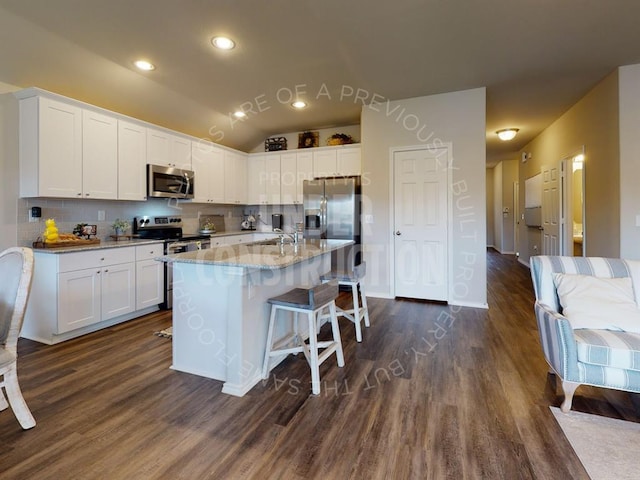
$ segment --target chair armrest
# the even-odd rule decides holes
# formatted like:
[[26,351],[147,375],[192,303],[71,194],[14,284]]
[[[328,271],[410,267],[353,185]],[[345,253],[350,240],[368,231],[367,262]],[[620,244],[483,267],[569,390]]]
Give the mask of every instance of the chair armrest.
[[550,366],[566,381],[580,381],[578,367],[576,342],[571,325],[567,318],[547,305],[540,302],[536,301],[534,306],[538,327],[541,342],[546,359]]

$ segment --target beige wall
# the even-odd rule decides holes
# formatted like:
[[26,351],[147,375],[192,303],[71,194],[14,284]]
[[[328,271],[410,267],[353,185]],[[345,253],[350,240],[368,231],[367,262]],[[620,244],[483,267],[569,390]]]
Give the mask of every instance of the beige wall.
[[452,237],[449,242],[451,258],[450,282],[450,302],[459,305],[486,306],[486,207],[485,172],[486,168],[485,123],[485,88],[476,89],[378,104],[363,107],[361,119],[363,150],[363,214],[373,215],[374,223],[363,225],[365,257],[368,263],[367,280],[369,292],[388,297],[392,291],[392,274],[390,267],[392,220],[390,213],[390,149],[395,147],[451,143],[453,163],[452,176]]
[[18,180],[19,169],[18,158],[18,102],[10,92],[18,90],[18,88],[0,82],[0,177],[1,181],[0,202],[0,250],[18,245],[17,240]]
[[638,218],[640,211],[640,65],[624,66],[619,69],[620,117],[620,248],[620,256],[629,259],[640,259],[640,226],[638,226]]
[[501,219],[501,213],[503,185],[503,163],[499,162],[493,169],[493,183],[494,187],[493,202],[493,210],[491,213],[493,217],[494,232],[494,247],[498,252],[502,251],[503,245],[503,223]]
[[[620,222],[618,213],[620,208],[620,174],[619,161],[618,72],[614,71],[523,149],[531,154],[531,159],[521,165],[519,176],[520,185],[524,185],[525,179],[539,173],[543,165],[557,164],[560,160],[579,151],[585,146],[585,205],[586,209],[585,228],[586,254],[592,256],[604,256],[617,257],[620,253]],[[519,249],[522,261],[528,263],[534,245],[540,246],[540,233],[521,224]],[[519,202],[522,212],[524,207],[524,189],[521,189]]]
[[486,222],[487,226],[486,231],[487,238],[486,242],[488,247],[495,247],[495,239],[494,230],[495,226],[494,217],[495,217],[494,210],[494,168],[486,168],[486,196],[487,200],[486,205]]

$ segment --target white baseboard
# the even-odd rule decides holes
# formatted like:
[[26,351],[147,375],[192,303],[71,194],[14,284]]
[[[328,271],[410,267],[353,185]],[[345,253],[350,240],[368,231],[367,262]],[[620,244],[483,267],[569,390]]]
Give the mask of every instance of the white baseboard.
[[524,265],[528,268],[530,268],[530,267],[529,263],[524,260],[520,257],[518,258],[518,262]]
[[448,304],[451,305],[471,308],[488,309],[489,307],[488,303],[476,302],[475,302],[453,301],[449,301]]

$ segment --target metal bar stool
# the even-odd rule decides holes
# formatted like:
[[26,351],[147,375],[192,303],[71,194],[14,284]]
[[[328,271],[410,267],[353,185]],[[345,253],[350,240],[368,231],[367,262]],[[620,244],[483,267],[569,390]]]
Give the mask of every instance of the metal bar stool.
[[[360,322],[364,319],[365,326],[369,328],[370,324],[366,296],[360,280],[366,275],[366,262],[363,261],[360,265],[355,266],[351,272],[345,271],[332,271],[321,276],[321,280],[325,282],[333,280],[337,280],[339,285],[350,286],[352,293],[353,308],[348,310],[337,308],[337,315],[341,315],[348,319],[355,324],[356,338],[357,342],[362,342],[362,332]],[[359,301],[359,297],[358,291],[360,292],[361,304]],[[324,319],[325,315],[318,317]]]
[[[336,312],[335,300],[339,293],[339,289],[336,281],[319,285],[310,289],[297,288],[277,297],[270,298],[271,310],[262,374],[263,379],[268,379],[270,357],[303,352],[310,366],[312,381],[312,394],[320,394],[320,380],[319,367],[332,353],[336,353],[338,367],[344,367],[344,358]],[[275,324],[279,310],[294,312],[294,332],[273,346],[273,337]],[[333,340],[319,342],[317,338],[316,321],[318,313],[329,307]],[[298,313],[306,313],[308,321],[309,344],[306,343],[298,328]],[[320,354],[319,349],[324,349]]]

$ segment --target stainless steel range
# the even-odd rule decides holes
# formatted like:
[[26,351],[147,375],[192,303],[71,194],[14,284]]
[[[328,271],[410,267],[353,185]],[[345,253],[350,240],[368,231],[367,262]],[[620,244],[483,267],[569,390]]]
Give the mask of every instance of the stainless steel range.
[[[207,235],[183,235],[182,225],[182,218],[178,216],[139,216],[134,218],[133,227],[133,234],[140,238],[164,240],[164,254],[166,255],[211,248],[211,238]],[[167,309],[172,309],[173,275],[171,263],[164,262],[165,276],[164,302],[161,307]]]

